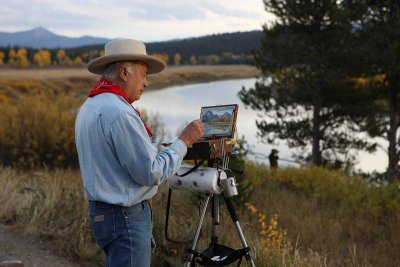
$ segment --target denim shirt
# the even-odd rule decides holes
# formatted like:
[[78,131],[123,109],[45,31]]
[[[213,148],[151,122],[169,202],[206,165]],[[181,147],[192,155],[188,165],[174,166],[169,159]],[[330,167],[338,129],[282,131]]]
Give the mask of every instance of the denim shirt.
[[158,186],[169,176],[177,172],[187,151],[186,143],[176,138],[168,148],[160,152],[152,143],[140,118],[129,103],[120,96],[110,93],[103,93],[87,99],[80,109],[75,124],[75,137],[83,183],[86,195],[89,200],[124,206],[130,206],[152,197],[156,194]]

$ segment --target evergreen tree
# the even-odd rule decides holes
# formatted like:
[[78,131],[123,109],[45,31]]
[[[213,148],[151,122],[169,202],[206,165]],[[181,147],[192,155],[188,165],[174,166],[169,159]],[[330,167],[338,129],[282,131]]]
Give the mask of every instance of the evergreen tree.
[[255,87],[247,90],[243,88],[239,96],[246,105],[263,112],[264,117],[256,122],[259,130],[259,136],[269,144],[283,139],[291,147],[295,147],[301,150],[296,156],[300,159],[311,160],[313,164],[319,165],[328,162],[335,163],[352,163],[356,155],[355,149],[374,150],[376,146],[356,135],[366,115],[367,107],[371,110],[372,106],[370,96],[364,93],[363,88],[355,86],[355,81],[352,77],[357,54],[353,47],[352,41],[355,34],[353,23],[361,13],[356,1],[318,0],[311,1],[301,0],[264,0],[266,10],[276,15],[277,19],[272,26],[264,25],[264,35],[260,49],[253,52],[253,65],[261,69],[263,76],[256,82]]
[[[388,169],[387,173],[389,181],[399,177],[399,167],[400,141],[397,133],[400,126],[400,120],[399,116],[400,110],[399,102],[400,94],[400,66],[399,62],[400,54],[400,2],[396,1],[382,0],[384,1],[369,1],[367,10],[361,24],[361,31],[363,32],[365,63],[364,75],[368,77],[372,77],[369,84],[375,87],[381,94],[381,99],[385,100],[386,104],[386,119],[375,120],[369,128],[369,131],[373,134],[386,137],[389,143],[388,152]],[[381,116],[376,117],[381,119]]]

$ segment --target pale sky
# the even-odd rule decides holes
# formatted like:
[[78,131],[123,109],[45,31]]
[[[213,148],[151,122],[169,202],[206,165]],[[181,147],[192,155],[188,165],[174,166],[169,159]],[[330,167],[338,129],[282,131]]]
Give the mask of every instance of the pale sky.
[[202,36],[212,34],[242,31],[261,30],[263,25],[272,21],[273,17],[265,11],[262,0],[145,0],[65,0],[61,1],[53,0],[0,0],[0,32],[7,32],[24,31],[41,26],[57,34],[72,37],[80,37],[86,35],[110,38],[132,38],[147,42]]

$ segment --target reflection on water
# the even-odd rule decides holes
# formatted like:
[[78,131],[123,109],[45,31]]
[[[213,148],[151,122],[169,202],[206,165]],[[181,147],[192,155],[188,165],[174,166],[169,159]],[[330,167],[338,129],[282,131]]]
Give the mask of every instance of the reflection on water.
[[[200,118],[201,107],[206,106],[233,104],[239,104],[239,109],[237,119],[237,128],[239,137],[244,135],[252,151],[264,155],[268,155],[272,148],[278,149],[280,159],[293,160],[291,156],[294,150],[288,149],[284,143],[274,146],[262,143],[256,138],[257,132],[255,121],[258,117],[257,112],[244,107],[237,94],[243,86],[247,88],[252,87],[256,80],[252,78],[250,79],[239,79],[170,87],[164,89],[151,91],[145,91],[140,100],[133,105],[141,109],[146,109],[149,114],[159,113],[160,119],[164,122],[167,131],[171,132],[173,135],[189,121]],[[374,154],[360,153],[359,158],[360,163],[356,167],[365,171],[384,171],[387,165],[387,158],[385,153],[381,149]],[[253,156],[249,159],[268,164],[267,158]],[[291,164],[287,161],[281,161],[281,164]]]

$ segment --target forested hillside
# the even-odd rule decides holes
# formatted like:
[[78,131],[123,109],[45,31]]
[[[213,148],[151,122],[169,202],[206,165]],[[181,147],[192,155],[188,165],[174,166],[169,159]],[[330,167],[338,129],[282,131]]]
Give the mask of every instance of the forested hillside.
[[[163,58],[169,65],[187,65],[210,64],[245,64],[249,58],[252,50],[259,48],[262,31],[251,31],[249,32],[241,32],[212,35],[202,37],[151,43],[146,44],[148,53]],[[65,66],[72,65],[82,65],[94,58],[104,54],[104,45],[91,45],[73,48],[39,49],[28,47],[0,47],[0,65],[15,67],[29,67],[33,66],[42,67],[54,65],[61,65]]]

